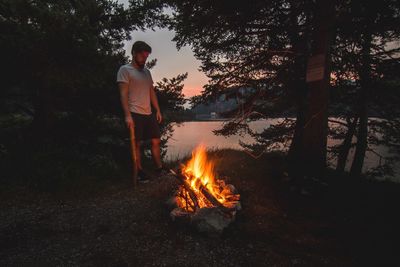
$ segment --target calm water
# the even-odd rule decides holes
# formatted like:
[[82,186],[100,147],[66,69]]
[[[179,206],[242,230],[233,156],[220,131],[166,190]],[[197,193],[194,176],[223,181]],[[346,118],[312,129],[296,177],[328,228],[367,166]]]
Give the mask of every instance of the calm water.
[[[213,131],[221,128],[224,121],[194,121],[175,125],[173,126],[174,132],[172,136],[168,141],[166,159],[169,160],[174,160],[182,158],[190,154],[193,149],[200,143],[204,144],[209,149],[225,148],[244,149],[239,145],[239,140],[249,143],[254,142],[253,138],[247,135],[243,136],[233,136],[227,137],[214,135]],[[282,119],[272,119],[268,120],[263,120],[252,122],[250,124],[251,129],[255,131],[260,132],[271,124],[279,121]],[[373,153],[367,152],[364,167],[364,172],[379,165],[379,157]],[[374,150],[380,154],[386,156],[389,152],[387,148],[383,147],[374,147]],[[400,172],[400,166],[395,166],[396,175],[396,178],[386,177],[397,182],[400,182],[400,178],[398,175]],[[335,145],[341,141],[328,139],[328,147]],[[329,161],[330,166],[335,166],[336,159],[333,159]],[[349,158],[351,159],[354,151],[351,151]],[[348,168],[350,164],[346,167]]]
[[[192,122],[187,122],[173,126],[174,132],[172,138],[167,142],[168,150],[166,157],[169,159],[178,159],[190,154],[193,149],[200,143],[204,144],[209,149],[226,148],[243,149],[239,144],[239,140],[247,142],[254,142],[253,138],[247,135],[243,136],[231,136],[227,137],[214,135],[213,131],[221,128],[224,121],[194,121]],[[256,131],[262,131],[268,124],[265,120],[261,121],[251,122],[251,128]]]

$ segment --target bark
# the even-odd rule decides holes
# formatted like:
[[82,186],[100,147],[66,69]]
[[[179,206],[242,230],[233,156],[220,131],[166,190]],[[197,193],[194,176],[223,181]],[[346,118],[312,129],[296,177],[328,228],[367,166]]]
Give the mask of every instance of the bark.
[[[289,34],[294,53],[299,56],[295,56],[293,63],[293,70],[291,73],[288,83],[288,87],[293,93],[295,99],[296,113],[296,120],[294,132],[288,153],[289,168],[290,176],[298,180],[297,176],[301,173],[300,168],[299,159],[303,150],[302,145],[303,133],[304,123],[305,125],[306,99],[307,87],[305,82],[306,70],[305,58],[308,53],[307,44],[307,35],[300,37],[299,32],[300,31],[299,27],[292,27],[293,30]],[[299,3],[293,0],[291,3],[291,14],[290,19],[292,25],[297,25],[298,13],[300,9],[295,6]]]
[[365,156],[368,144],[367,144],[368,122],[368,118],[365,111],[363,111],[360,117],[360,121],[358,127],[357,141],[356,150],[352,164],[350,172],[351,176],[355,177],[356,178],[360,177],[364,163]]
[[[312,54],[312,59],[318,57],[319,66],[322,67],[322,77],[315,79],[311,79],[307,80],[308,92],[306,103],[306,111],[303,128],[298,131],[302,131],[300,143],[297,148],[298,150],[296,160],[302,175],[307,176],[320,177],[324,176],[326,167],[328,116],[327,111],[328,107],[330,74],[330,57],[329,53],[334,34],[334,30],[333,26],[335,17],[335,5],[334,1],[325,0],[317,1],[317,8],[315,18],[313,23],[314,27]],[[315,68],[309,65],[306,71],[311,73]]]
[[336,171],[340,172],[344,172],[349,152],[351,148],[352,140],[353,137],[355,133],[358,120],[358,117],[355,117],[352,122],[349,122],[349,127],[343,142],[341,146],[340,146],[338,158],[336,169]]
[[[356,149],[350,172],[351,176],[358,178],[361,176],[362,170],[364,163],[365,156],[368,144],[367,140],[368,130],[368,123],[367,104],[369,87],[371,86],[371,49],[372,35],[367,32],[364,34],[364,38],[361,51],[361,64],[359,73],[360,79],[359,103],[358,108],[360,116],[360,120],[358,125]],[[370,27],[366,27],[367,30]]]

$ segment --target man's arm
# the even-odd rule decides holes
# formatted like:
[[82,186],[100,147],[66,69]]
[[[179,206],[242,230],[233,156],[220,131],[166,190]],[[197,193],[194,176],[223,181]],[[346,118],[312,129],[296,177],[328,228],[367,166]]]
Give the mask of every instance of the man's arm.
[[150,95],[151,103],[156,110],[156,117],[158,122],[160,123],[162,121],[162,117],[159,106],[157,96],[155,92],[154,86],[152,84],[150,90]]
[[128,128],[129,128],[135,125],[134,124],[129,108],[128,101],[128,96],[129,88],[127,83],[122,82],[118,82],[118,84],[120,92],[120,99],[122,107],[125,117],[125,122]]

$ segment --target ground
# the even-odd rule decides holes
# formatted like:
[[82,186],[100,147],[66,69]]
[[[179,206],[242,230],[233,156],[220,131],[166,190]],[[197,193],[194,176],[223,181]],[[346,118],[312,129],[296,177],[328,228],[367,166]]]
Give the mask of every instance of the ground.
[[[19,187],[2,192],[0,206],[0,266],[52,266],[56,265],[111,266],[351,266],[371,264],[385,265],[391,263],[395,254],[394,232],[399,221],[389,216],[394,212],[391,208],[398,200],[398,186],[364,183],[361,188],[358,183],[351,184],[338,179],[333,182],[315,183],[303,188],[294,188],[286,175],[283,157],[277,154],[270,154],[256,161],[244,153],[230,150],[214,151],[211,156],[215,160],[218,174],[237,187],[241,195],[243,209],[232,224],[220,235],[209,235],[201,234],[191,227],[171,221],[165,202],[177,185],[174,177],[159,177],[146,184],[141,184],[135,192],[129,178],[114,181],[110,179],[107,185],[98,190],[78,189],[73,192],[40,192],[27,187]],[[353,194],[355,187],[358,193]]]

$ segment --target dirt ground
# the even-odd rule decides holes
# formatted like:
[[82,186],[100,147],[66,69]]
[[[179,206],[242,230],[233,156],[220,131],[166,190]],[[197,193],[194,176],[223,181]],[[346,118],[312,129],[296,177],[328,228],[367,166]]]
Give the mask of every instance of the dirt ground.
[[349,197],[364,199],[364,195],[347,194],[334,184],[297,190],[287,183],[281,156],[269,155],[259,160],[253,160],[243,153],[231,150],[214,152],[212,156],[216,162],[219,174],[237,187],[241,195],[243,208],[233,223],[220,235],[208,235],[199,233],[190,226],[171,222],[165,202],[178,184],[173,177],[159,177],[146,184],[140,184],[138,191],[133,190],[129,179],[112,183],[99,192],[85,194],[85,190],[53,194],[35,191],[28,188],[18,188],[1,196],[0,211],[0,266],[286,266],[354,266],[377,262],[391,264],[393,247],[387,237],[393,233],[397,220],[383,217],[387,214],[380,205],[386,203],[373,200],[367,203],[360,201],[348,205]]

